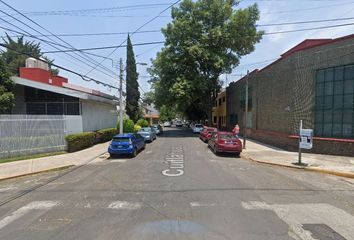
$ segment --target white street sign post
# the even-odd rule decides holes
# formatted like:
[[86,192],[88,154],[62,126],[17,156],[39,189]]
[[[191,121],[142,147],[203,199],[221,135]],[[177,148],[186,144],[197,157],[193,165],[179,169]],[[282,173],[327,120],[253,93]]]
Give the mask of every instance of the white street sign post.
[[298,165],[302,165],[301,158],[301,149],[312,149],[313,145],[313,130],[311,129],[303,129],[302,126],[302,120],[300,120],[299,137],[299,150]]

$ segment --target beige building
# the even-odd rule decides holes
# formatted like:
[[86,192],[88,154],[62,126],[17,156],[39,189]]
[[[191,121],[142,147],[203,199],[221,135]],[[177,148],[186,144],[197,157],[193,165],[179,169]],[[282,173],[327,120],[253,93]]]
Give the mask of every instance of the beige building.
[[227,118],[226,115],[226,91],[224,88],[218,95],[216,100],[214,103],[212,114],[212,125],[218,128],[219,129],[226,129]]

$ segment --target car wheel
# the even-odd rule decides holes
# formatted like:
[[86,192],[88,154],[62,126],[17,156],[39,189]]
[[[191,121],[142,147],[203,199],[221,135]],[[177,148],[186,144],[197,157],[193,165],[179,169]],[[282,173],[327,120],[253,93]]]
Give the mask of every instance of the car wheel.
[[110,158],[114,158],[114,154],[109,154]]
[[235,153],[236,158],[237,157],[240,157],[240,153]]
[[137,149],[135,147],[134,150],[131,156],[134,157],[138,156],[137,155]]
[[144,142],[144,144],[142,148],[144,150],[146,147],[146,142]]

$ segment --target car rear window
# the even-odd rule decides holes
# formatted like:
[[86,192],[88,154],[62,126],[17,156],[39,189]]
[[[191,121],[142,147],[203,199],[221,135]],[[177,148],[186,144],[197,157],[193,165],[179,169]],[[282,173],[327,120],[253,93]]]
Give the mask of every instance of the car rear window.
[[204,126],[200,124],[196,124],[195,126],[196,128],[200,128]]
[[111,141],[116,142],[130,142],[130,138],[113,138],[113,140]]
[[221,134],[218,136],[222,139],[237,139],[237,136],[233,134]]

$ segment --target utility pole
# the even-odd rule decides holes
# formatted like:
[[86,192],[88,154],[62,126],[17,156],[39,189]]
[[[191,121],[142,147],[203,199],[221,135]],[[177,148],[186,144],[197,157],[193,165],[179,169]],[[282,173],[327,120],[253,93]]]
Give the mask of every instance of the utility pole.
[[244,124],[243,145],[243,149],[246,149],[246,142],[247,128],[248,116],[247,118],[248,112],[248,86],[249,74],[249,70],[247,70],[246,82],[246,86],[245,101],[245,116],[244,120],[245,118]]
[[122,86],[123,80],[123,67],[122,58],[120,58],[119,65],[119,134],[123,134],[123,96],[122,92],[123,92]]

